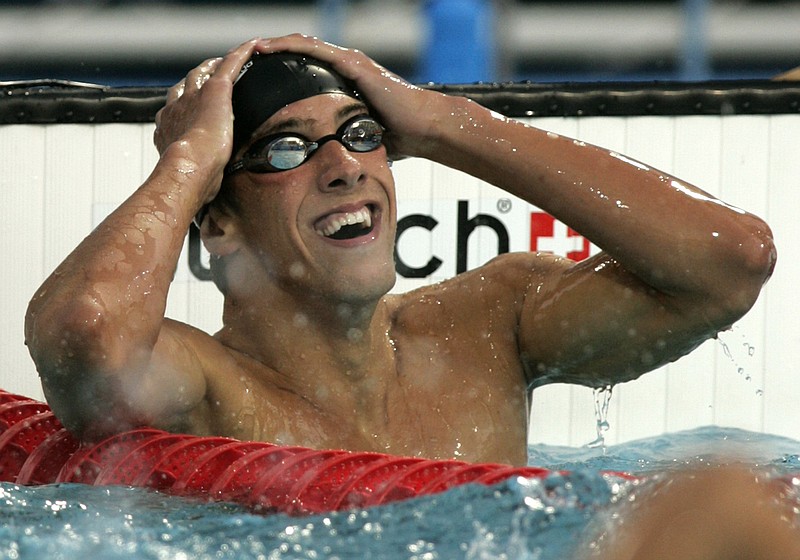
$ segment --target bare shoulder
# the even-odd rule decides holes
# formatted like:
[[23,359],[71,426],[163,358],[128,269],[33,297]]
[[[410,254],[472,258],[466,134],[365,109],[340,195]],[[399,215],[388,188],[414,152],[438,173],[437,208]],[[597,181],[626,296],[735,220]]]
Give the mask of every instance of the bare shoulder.
[[209,397],[215,392],[215,387],[224,386],[224,377],[238,378],[241,367],[235,357],[235,352],[207,332],[182,322],[165,318],[153,355],[150,371],[152,387],[158,387],[167,400],[159,408],[162,412],[152,417],[151,424],[162,428],[202,434],[210,429],[211,419],[208,408]]
[[173,357],[181,357],[187,361],[187,366],[191,366],[195,370],[203,365],[203,361],[221,359],[227,354],[225,347],[212,335],[191,325],[176,320],[165,318],[158,344],[162,349],[170,352]]
[[435,323],[449,323],[456,321],[467,326],[492,318],[496,326],[504,325],[515,329],[520,318],[524,303],[530,292],[542,279],[561,272],[568,264],[563,260],[548,254],[508,253],[496,257],[482,266],[441,282],[426,286],[397,295],[388,296],[385,300],[398,326],[409,328],[424,328]]
[[482,296],[497,298],[509,298],[514,302],[525,296],[532,283],[552,275],[561,273],[575,263],[548,253],[506,253],[496,257],[481,266],[446,280],[410,291],[387,299],[396,309],[401,310],[407,306],[413,306],[423,299],[434,298],[445,300],[457,300],[461,298],[473,298],[486,299]]
[[176,364],[187,377],[195,379],[196,384],[204,386],[213,378],[225,374],[236,374],[240,367],[240,360],[236,357],[240,353],[225,344],[215,336],[191,325],[171,319],[166,319],[159,339],[158,348],[159,354],[168,353],[170,361]]

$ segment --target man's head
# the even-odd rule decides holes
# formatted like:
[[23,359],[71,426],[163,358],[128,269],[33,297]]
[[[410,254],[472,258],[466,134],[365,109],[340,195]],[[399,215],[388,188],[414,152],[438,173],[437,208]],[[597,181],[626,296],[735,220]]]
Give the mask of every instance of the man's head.
[[[394,184],[381,143],[383,129],[370,117],[365,102],[352,85],[327,64],[306,56],[289,53],[253,56],[243,68],[233,90],[234,140],[231,163],[226,171],[225,183],[211,206],[213,219],[207,220],[202,229],[204,241],[213,255],[222,256],[244,244],[250,248],[244,253],[254,256],[277,275],[291,268],[292,272],[317,270],[323,259],[343,264],[359,253],[362,261],[369,253],[376,256],[367,261],[376,264],[391,259],[395,222]],[[351,213],[356,217],[370,213],[370,227],[345,240],[326,232],[332,223]],[[212,258],[212,278],[225,294],[231,271],[226,259]],[[345,250],[344,246],[357,244],[373,247],[369,252]],[[233,238],[222,231],[237,231],[239,242],[231,245],[218,242]],[[350,265],[349,270],[365,270],[369,267]],[[354,238],[369,233],[371,238]],[[296,150],[307,150],[301,157]],[[275,150],[273,142],[281,142]]]

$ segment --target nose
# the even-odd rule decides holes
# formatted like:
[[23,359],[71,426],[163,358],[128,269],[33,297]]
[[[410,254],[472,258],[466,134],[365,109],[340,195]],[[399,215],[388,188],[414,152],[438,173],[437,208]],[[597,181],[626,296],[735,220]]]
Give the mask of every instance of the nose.
[[353,188],[366,179],[365,170],[357,154],[348,150],[343,144],[337,141],[325,142],[318,149],[315,158],[322,169],[319,179],[319,185],[322,190]]

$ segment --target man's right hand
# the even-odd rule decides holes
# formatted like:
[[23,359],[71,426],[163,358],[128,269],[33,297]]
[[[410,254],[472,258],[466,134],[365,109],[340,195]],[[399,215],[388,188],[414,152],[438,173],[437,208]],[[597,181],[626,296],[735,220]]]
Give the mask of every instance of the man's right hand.
[[199,171],[208,174],[207,191],[202,198],[205,203],[210,202],[219,190],[225,165],[230,161],[233,137],[233,116],[231,104],[231,96],[233,85],[242,67],[256,49],[259,41],[254,39],[240,45],[228,53],[225,57],[208,59],[189,72],[187,76],[168,90],[166,104],[157,114],[155,121],[154,143],[163,159],[173,155],[180,160],[180,173],[193,173]]

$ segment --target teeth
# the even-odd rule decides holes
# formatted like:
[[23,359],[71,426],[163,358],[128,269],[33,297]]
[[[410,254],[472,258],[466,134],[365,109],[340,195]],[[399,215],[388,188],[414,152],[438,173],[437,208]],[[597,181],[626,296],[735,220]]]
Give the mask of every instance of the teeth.
[[346,225],[350,225],[361,224],[366,229],[370,228],[372,224],[371,212],[365,207],[355,212],[333,214],[327,217],[316,225],[315,229],[318,234],[326,237],[333,235]]

